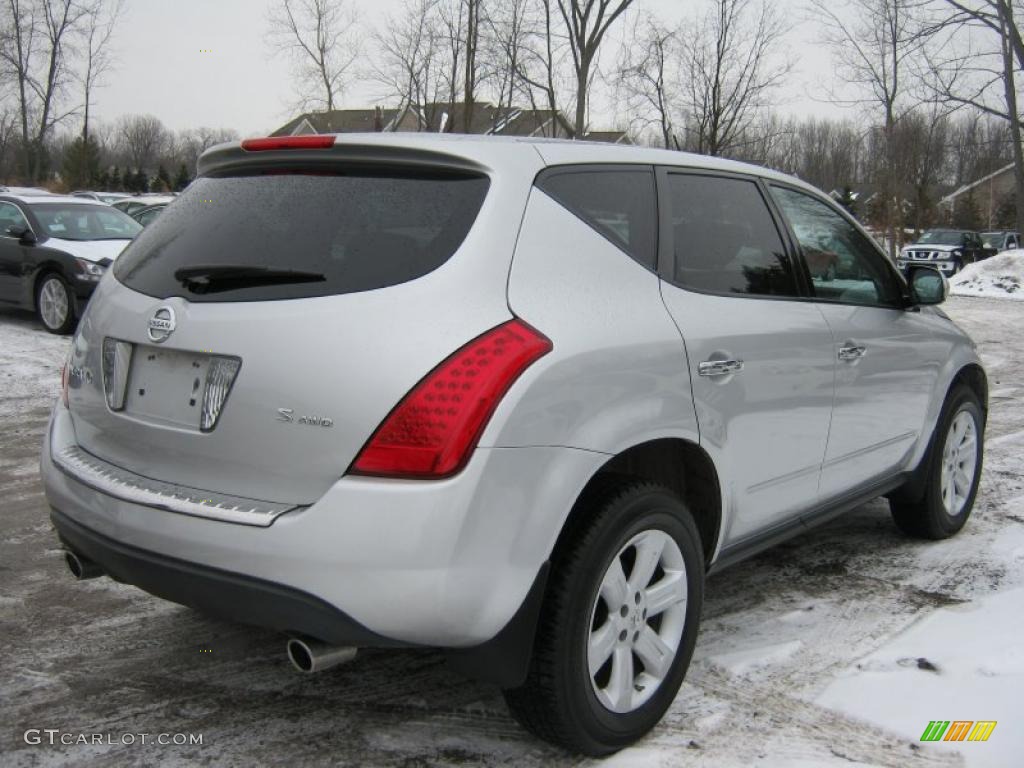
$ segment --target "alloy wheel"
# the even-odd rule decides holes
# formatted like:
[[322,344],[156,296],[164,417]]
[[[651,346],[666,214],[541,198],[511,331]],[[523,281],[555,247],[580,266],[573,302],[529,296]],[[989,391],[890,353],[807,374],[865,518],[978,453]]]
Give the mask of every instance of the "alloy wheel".
[[678,543],[664,531],[651,528],[632,537],[612,559],[603,577],[591,611],[590,630],[587,640],[587,660],[592,689],[598,700],[606,709],[619,714],[632,712],[649,700],[669,673],[679,647],[685,626],[688,588],[686,567]]
[[39,303],[40,317],[49,329],[58,329],[66,323],[70,309],[68,294],[62,282],[57,277],[48,277],[40,290]]
[[940,478],[940,487],[943,506],[950,516],[956,517],[962,513],[973,488],[978,456],[978,441],[977,430],[974,419],[968,411],[962,410],[955,416],[950,425],[943,451]]

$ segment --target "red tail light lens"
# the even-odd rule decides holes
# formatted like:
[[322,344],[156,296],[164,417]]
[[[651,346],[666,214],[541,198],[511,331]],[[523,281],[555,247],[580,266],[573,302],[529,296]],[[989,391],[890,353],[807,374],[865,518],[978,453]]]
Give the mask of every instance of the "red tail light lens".
[[288,149],[323,149],[333,147],[336,138],[332,135],[303,135],[299,136],[273,137],[248,139],[241,141],[241,148],[248,151],[262,151]]
[[456,473],[465,465],[488,421],[504,394],[527,367],[552,349],[550,340],[520,320],[514,319],[491,330],[470,342],[442,362],[412,389],[378,428],[353,463],[350,472],[366,475],[419,478],[442,478]]

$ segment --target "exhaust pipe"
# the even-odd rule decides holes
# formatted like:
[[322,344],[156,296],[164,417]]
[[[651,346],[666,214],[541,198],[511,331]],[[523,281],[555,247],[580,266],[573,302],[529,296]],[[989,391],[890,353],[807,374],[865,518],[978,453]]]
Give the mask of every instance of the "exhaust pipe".
[[69,549],[64,551],[64,557],[66,565],[73,576],[76,580],[83,580],[96,578],[104,575],[103,571],[97,564],[83,556],[79,555]]
[[286,648],[287,654],[294,667],[301,672],[310,674],[321,671],[340,664],[348,662],[355,658],[358,648],[346,646],[334,646],[309,637],[293,637],[288,640]]

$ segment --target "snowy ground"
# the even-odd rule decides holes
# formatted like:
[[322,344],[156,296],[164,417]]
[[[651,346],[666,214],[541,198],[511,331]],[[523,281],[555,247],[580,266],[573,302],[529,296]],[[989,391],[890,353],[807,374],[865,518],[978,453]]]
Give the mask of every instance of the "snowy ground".
[[[988,366],[992,391],[986,466],[974,516],[961,536],[940,544],[911,541],[897,533],[881,500],[870,503],[824,529],[807,534],[709,580],[701,634],[688,678],[664,723],[640,744],[604,762],[611,766],[985,766],[1020,766],[1024,749],[1024,640],[1024,302],[955,298],[945,308],[977,339]],[[0,635],[0,766],[229,765],[588,766],[528,737],[510,720],[498,691],[454,675],[436,654],[421,652],[365,652],[352,664],[308,678],[292,672],[279,635],[217,621],[104,579],[75,584],[63,571],[38,481],[37,452],[67,342],[43,333],[28,315],[0,310]],[[202,733],[203,746],[109,745],[27,745],[22,734],[30,728],[104,734]],[[948,747],[918,741],[929,720],[998,720],[990,741]]]
[[979,262],[967,266],[950,280],[951,293],[955,295],[1024,300],[1024,250],[1014,250],[1004,252]]

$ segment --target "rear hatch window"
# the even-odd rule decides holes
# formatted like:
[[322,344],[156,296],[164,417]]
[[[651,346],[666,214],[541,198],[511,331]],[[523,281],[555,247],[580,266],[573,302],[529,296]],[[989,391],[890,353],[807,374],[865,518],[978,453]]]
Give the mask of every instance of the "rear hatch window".
[[158,298],[182,296],[193,302],[257,301],[336,295],[382,288],[413,280],[438,268],[454,254],[470,230],[484,200],[489,183],[487,177],[467,174],[388,171],[348,173],[284,173],[200,178],[135,239],[114,264],[116,279],[134,290]]

